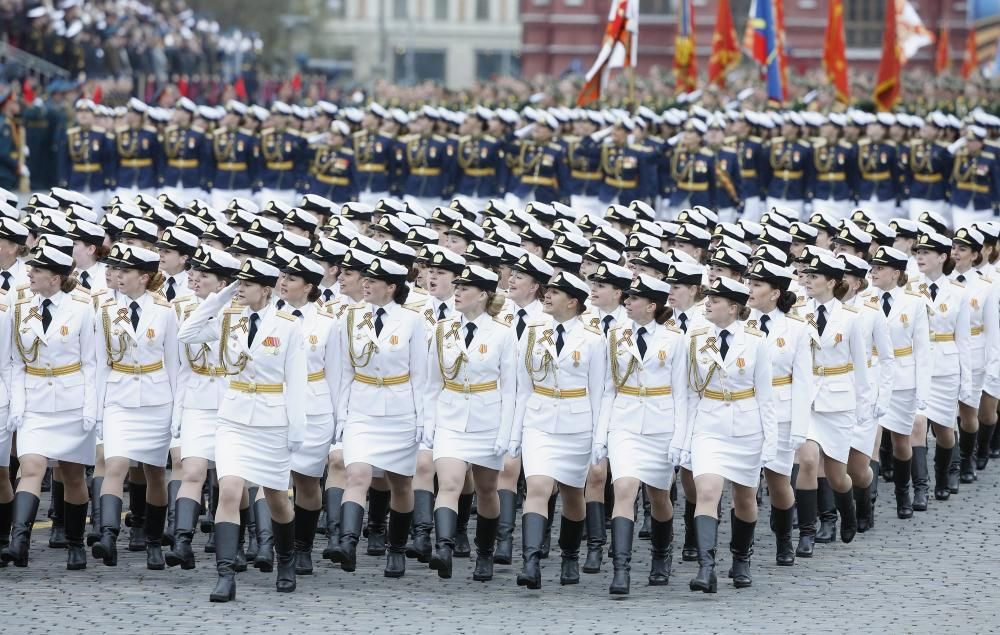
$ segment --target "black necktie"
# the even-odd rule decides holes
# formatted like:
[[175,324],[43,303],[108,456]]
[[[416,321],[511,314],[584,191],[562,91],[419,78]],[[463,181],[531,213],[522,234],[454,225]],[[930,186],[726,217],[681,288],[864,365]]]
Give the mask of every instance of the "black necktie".
[[166,297],[168,301],[172,301],[176,297],[176,292],[174,288],[175,280],[172,276],[167,279],[167,285]]
[[47,330],[51,322],[52,317],[49,308],[52,303],[51,299],[44,299],[42,302],[42,318],[43,332],[47,332]]
[[476,324],[469,322],[466,327],[467,333],[465,337],[465,344],[468,349],[473,339],[476,328]]
[[647,329],[644,327],[640,327],[637,331],[637,346],[640,353],[640,357],[644,358],[647,348],[647,345],[644,339],[645,334],[647,333]]
[[936,283],[932,283],[929,287],[930,292],[932,300],[936,300],[936,298],[938,290],[938,286]]
[[325,301],[329,302],[332,298],[333,293],[331,289],[327,289],[323,291],[323,294]]
[[611,321],[614,319],[612,315],[609,314],[603,318],[603,331],[606,336],[610,328]]
[[382,319],[386,312],[384,308],[379,308],[376,312],[376,319],[374,325],[376,336],[380,335],[380,333],[383,327],[383,321]]
[[966,279],[966,278],[963,274],[959,274],[956,279],[959,283],[965,283]]
[[826,312],[826,307],[823,305],[819,305],[817,309],[818,314],[817,323],[817,328],[818,334],[822,336],[824,332],[827,323]]
[[888,291],[883,293],[882,300],[882,306],[883,312],[887,318],[891,311],[891,295]]
[[765,333],[769,335],[769,329],[767,325],[768,321],[770,321],[770,317],[766,314],[761,316],[760,321],[760,330]]
[[725,360],[729,349],[729,345],[727,339],[729,335],[729,330],[722,330],[720,333],[720,353],[723,360]]
[[292,315],[296,317],[296,318],[300,318],[302,317],[302,313],[300,310],[296,309],[292,311]]
[[442,302],[439,306],[438,316],[438,320],[444,320],[447,316],[446,311],[447,307],[446,303]]
[[0,276],[2,276],[3,280],[0,284],[0,289],[6,290],[10,290],[10,279],[12,274],[8,271],[0,272]]
[[516,333],[519,340],[526,326],[525,318],[526,314],[526,310],[522,308],[517,311],[518,318],[518,322],[516,328]]
[[679,318],[680,327],[683,333],[687,333],[687,327],[686,320],[687,322],[687,317],[685,313],[680,313]]
[[82,286],[87,289],[91,289],[91,286],[89,280],[90,275],[87,271],[83,271],[80,277],[80,281]]
[[276,301],[276,308],[279,310],[283,309],[284,305],[286,304],[284,300],[280,299]]
[[557,355],[560,354],[564,344],[563,333],[564,335],[565,330],[564,326],[561,324],[556,327],[557,336],[556,343],[556,347]]
[[258,330],[258,323],[260,318],[258,313],[252,313],[250,316],[250,326],[248,334],[248,348],[252,345]]
[[131,323],[134,330],[137,330],[139,322],[139,305],[136,301],[130,302],[131,314]]

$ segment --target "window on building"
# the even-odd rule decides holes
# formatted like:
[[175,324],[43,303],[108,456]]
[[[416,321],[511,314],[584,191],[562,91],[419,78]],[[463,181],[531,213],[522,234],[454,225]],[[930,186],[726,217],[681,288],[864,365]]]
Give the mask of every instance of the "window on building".
[[482,81],[488,81],[498,76],[511,75],[520,75],[520,57],[516,51],[505,50],[501,51],[476,51],[476,79]]
[[450,0],[434,0],[434,19],[440,21],[446,21],[449,17],[449,6]]
[[881,44],[885,21],[885,3],[866,0],[846,0],[844,8],[846,43],[848,47],[869,48],[878,48]]
[[488,21],[490,18],[490,12],[491,0],[476,0],[475,9],[475,16],[477,21]]
[[425,81],[433,81],[443,83],[445,79],[446,59],[446,51],[440,50],[405,49],[395,51],[394,68],[394,79],[397,83],[410,85]]
[[640,14],[647,15],[666,15],[672,13],[674,0],[641,0],[639,7]]
[[336,17],[341,18],[346,16],[346,10],[347,0],[327,0],[327,8],[331,17]]
[[409,0],[393,0],[393,18],[400,20],[408,19],[409,15]]

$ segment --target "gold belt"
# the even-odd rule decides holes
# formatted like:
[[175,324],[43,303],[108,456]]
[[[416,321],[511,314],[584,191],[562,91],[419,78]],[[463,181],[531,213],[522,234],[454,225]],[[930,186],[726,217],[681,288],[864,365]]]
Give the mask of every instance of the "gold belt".
[[682,183],[684,182],[676,184],[678,188],[687,191],[706,191],[708,188],[708,183]]
[[775,176],[783,180],[786,180],[802,178],[804,172],[800,171],[792,171],[785,170],[775,173]]
[[326,378],[325,369],[323,369],[318,371],[314,372],[308,374],[307,379],[308,382],[312,382],[324,380]]
[[571,170],[571,177],[580,180],[601,180],[603,177],[603,173],[600,171],[591,172],[579,170]]
[[162,360],[153,363],[144,365],[134,364],[126,364],[118,362],[112,362],[112,369],[116,371],[128,374],[146,374],[162,370],[164,365]]
[[200,367],[192,367],[192,370],[196,375],[214,377],[219,376],[223,376],[227,374],[225,369],[217,367]]
[[974,183],[968,182],[958,182],[956,185],[958,189],[966,190],[970,190],[977,193],[982,193],[984,194],[989,192],[989,187],[985,185],[978,185]]
[[121,167],[132,168],[139,168],[148,167],[152,166],[152,159],[145,158],[143,159],[122,159],[120,163]]
[[846,179],[846,175],[843,173],[824,173],[817,176],[818,180],[823,181],[843,181]]
[[853,362],[838,366],[813,366],[813,374],[816,376],[833,376],[846,374],[854,370]]
[[385,164],[367,163],[361,163],[357,164],[356,168],[359,172],[368,173],[383,172],[387,172]]
[[182,169],[186,169],[198,167],[198,159],[173,159],[168,161],[168,166],[174,168]]
[[530,176],[521,176],[521,182],[526,184],[533,185],[556,187],[556,179],[552,177]]
[[650,397],[672,395],[672,386],[644,387],[635,387],[626,385],[619,388],[618,392],[625,395],[643,397]]
[[793,379],[791,375],[786,375],[784,376],[773,377],[772,382],[772,386],[775,387],[790,385],[793,383]]
[[978,326],[976,327],[972,327],[971,330],[971,335],[974,336],[982,335],[984,331],[984,327],[982,326]]
[[72,165],[72,171],[76,172],[87,173],[91,173],[98,172],[102,169],[102,165],[98,163],[78,163]]
[[283,392],[283,384],[259,384],[251,382],[235,381],[231,381],[229,387],[240,392],[251,394],[258,393],[275,394],[279,394]]
[[626,180],[609,177],[605,179],[605,183],[610,186],[620,189],[629,189],[636,188],[638,184],[638,180]]
[[752,169],[745,169],[740,171],[740,176],[743,178],[749,178],[757,176],[757,171]]
[[906,347],[898,348],[894,349],[894,357],[903,357],[912,355],[913,351],[913,347],[911,345]]
[[216,169],[224,171],[242,171],[247,169],[247,164],[244,162],[223,162],[217,164]]
[[726,391],[718,391],[709,389],[705,389],[703,393],[703,397],[710,399],[729,402],[751,398],[755,397],[755,389],[753,388],[746,389],[734,392]]
[[466,394],[486,392],[497,390],[498,384],[496,380],[474,384],[463,383],[446,380],[444,382],[444,388],[450,391]]
[[321,182],[333,185],[342,186],[346,186],[350,184],[349,178],[345,177],[333,176],[329,176],[321,174],[317,174],[315,178]]
[[942,175],[938,174],[914,174],[913,176],[916,181],[924,183],[936,183],[942,181]]
[[423,176],[437,176],[441,174],[441,169],[434,167],[415,167],[410,170],[410,175]]
[[282,161],[280,162],[266,162],[265,165],[267,169],[281,171],[285,171],[293,169],[294,165],[292,161]]
[[471,177],[483,177],[495,175],[496,171],[495,168],[467,168],[463,170],[465,174]]
[[868,173],[862,172],[862,178],[867,180],[874,181],[881,181],[889,179],[891,175],[889,171],[882,171],[884,172]]
[[64,376],[78,372],[82,369],[82,362],[76,362],[68,365],[53,367],[46,367],[46,368],[26,366],[26,373],[31,376],[42,377]]
[[951,342],[955,341],[955,332],[949,333],[931,333],[931,342]]
[[533,387],[533,393],[548,397],[558,399],[565,399],[583,397],[587,395],[587,388],[573,388],[567,389],[551,388],[537,385]]
[[400,385],[407,383],[410,379],[409,373],[402,375],[385,377],[377,376],[370,376],[362,374],[356,372],[354,376],[355,380],[361,383],[378,387]]

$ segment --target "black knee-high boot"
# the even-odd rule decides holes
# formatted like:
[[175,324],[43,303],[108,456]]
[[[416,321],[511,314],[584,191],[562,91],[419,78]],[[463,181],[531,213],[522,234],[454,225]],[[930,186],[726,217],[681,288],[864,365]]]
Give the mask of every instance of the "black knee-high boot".
[[248,507],[239,509],[240,523],[240,529],[237,542],[237,552],[234,564],[234,570],[238,573],[247,571],[248,565],[248,557],[245,548],[245,541],[251,517],[252,505],[248,505]]
[[180,565],[183,570],[190,570],[195,568],[195,559],[192,544],[195,526],[198,520],[201,505],[199,501],[188,498],[180,497],[175,502],[175,534],[172,549],[165,554],[165,563],[171,567]]
[[628,595],[630,590],[630,565],[635,521],[629,518],[621,517],[614,517],[612,521],[611,539],[612,543],[612,552],[613,578],[609,588],[609,594],[616,595]]
[[357,503],[348,501],[342,504],[340,512],[340,530],[337,543],[331,551],[330,561],[341,565],[341,569],[347,572],[353,572],[356,568],[356,547],[362,531],[362,525],[364,514],[364,508]]
[[272,519],[266,499],[261,499],[253,502],[257,533],[258,553],[253,563],[253,567],[264,573],[273,572],[275,542]]
[[237,550],[237,543],[240,529],[238,524],[226,522],[212,523],[216,536],[216,565],[218,578],[215,587],[210,595],[210,602],[227,602],[235,599],[235,561]]
[[558,491],[549,497],[547,505],[548,516],[545,531],[541,545],[541,558],[546,559],[549,557],[551,545],[552,524],[553,524],[558,495]]
[[990,458],[990,442],[994,434],[996,425],[987,425],[980,423],[977,435],[977,446],[975,459],[977,471],[982,471],[986,469]]
[[64,511],[67,551],[67,570],[81,570],[86,569],[87,561],[85,547],[86,517],[89,504],[86,502],[81,504],[64,503]]
[[144,529],[145,543],[145,548],[147,559],[147,569],[154,570],[162,570],[166,567],[162,550],[162,539],[167,511],[167,506],[158,506],[147,503],[145,507]]
[[587,554],[582,569],[584,573],[592,574],[600,573],[604,547],[607,541],[607,535],[605,527],[605,504],[600,502],[587,502],[586,507],[586,512]]
[[101,525],[100,508],[101,489],[105,478],[96,476],[91,480],[90,491],[90,506],[91,508],[90,521],[91,530],[87,532],[86,541],[87,546],[91,546],[100,539],[100,529]]
[[975,457],[975,449],[977,437],[977,432],[969,432],[959,429],[960,474],[960,482],[966,484],[970,484],[977,481]]
[[817,511],[820,521],[820,525],[816,532],[815,542],[823,544],[835,541],[837,533],[837,511],[833,491],[826,478],[822,477],[818,479],[817,494]]
[[792,514],[794,507],[784,510],[771,506],[771,526],[776,538],[776,564],[779,566],[790,566],[794,565],[795,557],[795,548],[791,540],[792,524]]
[[288,523],[275,522],[272,517],[272,526],[274,537],[274,548],[276,559],[276,590],[283,593],[294,592],[296,588],[295,522],[295,517]]
[[48,515],[52,522],[48,542],[50,548],[62,549],[66,548],[66,540],[64,518],[64,507],[65,503],[64,496],[65,492],[63,482],[53,479],[51,489],[51,498],[49,514]]
[[937,446],[935,447],[934,462],[935,478],[934,495],[936,500],[945,501],[949,499],[951,494],[949,487],[949,471],[954,448],[944,448]]
[[[8,547],[13,519],[13,499],[5,503],[0,503],[0,552]],[[8,563],[0,558],[0,568],[6,567]]]
[[541,545],[544,535],[547,522],[545,517],[536,513],[524,513],[521,518],[522,530],[522,551],[523,565],[522,570],[517,577],[517,585],[526,586],[530,589],[536,590],[541,588],[541,568],[540,564],[541,552]]
[[672,567],[673,543],[673,519],[666,521],[659,521],[652,517],[651,521],[650,546],[651,562],[648,580],[648,586],[663,586],[668,585]]
[[561,564],[560,585],[578,584],[580,579],[579,568],[579,551],[585,524],[585,520],[575,521],[571,520],[561,515],[560,535],[558,541],[561,552]]
[[730,514],[732,530],[732,537],[730,545],[730,549],[732,556],[732,565],[730,573],[735,588],[746,588],[752,586],[752,578],[750,568],[751,556],[753,552],[754,534],[757,521],[750,522],[739,519],[735,514],[735,510],[731,510]]
[[495,564],[508,565],[512,564],[512,548],[516,514],[516,493],[509,490],[499,489],[498,493],[500,504],[500,512],[498,520],[496,549],[492,559]]
[[120,531],[121,519],[122,499],[114,495],[102,495],[100,500],[101,512],[101,537],[92,547],[92,555],[96,558],[100,558],[106,566],[117,566],[117,541]]
[[328,543],[322,554],[324,559],[332,559],[332,554],[339,541],[340,525],[340,513],[344,491],[342,488],[332,487],[324,490],[324,506],[326,517]]
[[701,591],[707,593],[716,593],[717,589],[716,560],[715,562],[718,525],[717,519],[704,515],[695,516],[694,523],[698,554],[699,569],[697,575],[689,582],[690,591]]
[[[858,533],[865,533],[871,527],[871,511],[873,503],[870,497],[870,487],[853,487],[852,490],[856,513]],[[877,477],[872,479],[874,483]]]
[[146,513],[146,497],[147,485],[143,483],[137,483],[129,482],[129,525],[130,529],[128,550],[132,552],[142,552],[146,550],[146,543],[144,530]]
[[175,511],[175,504],[181,484],[180,480],[170,480],[167,486],[168,497],[167,510],[167,525],[163,535],[162,546],[172,546],[174,538],[176,524]]
[[432,549],[430,534],[433,527],[433,518],[434,496],[432,492],[424,490],[414,490],[414,508],[412,513],[414,532],[412,544],[404,550],[406,557],[415,558],[422,563],[429,563],[431,557]]
[[477,556],[472,580],[479,581],[489,581],[493,579],[494,546],[497,538],[498,518],[487,518],[478,513],[477,520],[475,542]]
[[911,460],[905,460],[893,457],[894,490],[897,506],[897,516],[901,519],[907,519],[912,518],[914,512],[912,499],[910,494]]
[[294,509],[295,513],[295,544],[296,560],[295,571],[297,575],[313,575],[312,551],[316,532],[317,520],[320,514],[320,510],[308,510],[296,505]]
[[435,549],[429,563],[430,569],[438,571],[438,576],[444,579],[452,578],[452,556],[455,545],[456,528],[458,521],[458,514],[449,508],[443,507],[435,510],[434,514],[436,538]]
[[[840,515],[841,521],[840,538],[843,543],[850,543],[854,538],[857,531],[857,518],[854,495],[851,490],[844,492],[834,492],[834,499],[836,508]],[[867,496],[867,488],[863,488],[864,495]]]
[[384,572],[384,577],[399,578],[405,574],[406,560],[406,546],[410,525],[414,516],[413,512],[400,512],[390,509],[388,529],[387,562]]
[[368,522],[367,545],[366,554],[372,556],[383,556],[386,551],[386,527],[391,495],[390,491],[386,491],[369,488],[368,493]]
[[454,543],[454,548],[453,552],[455,557],[468,558],[471,554],[471,546],[468,537],[468,524],[471,517],[474,494],[461,494],[459,498],[457,511],[458,515]]
[[689,501],[685,501],[685,509],[684,513],[685,531],[684,544],[682,548],[682,561],[689,562],[698,561],[698,553],[695,526],[695,515],[696,503]]
[[651,535],[651,506],[647,490],[646,490],[645,486],[640,487],[640,492],[642,504],[642,523],[639,530],[638,537],[641,539],[649,539]]
[[912,446],[911,472],[913,487],[913,511],[926,511],[928,507],[929,493],[929,479],[927,459],[928,449],[926,446]]
[[795,495],[797,512],[799,523],[799,539],[795,554],[798,557],[809,558],[813,556],[816,533],[817,505],[818,490],[809,490],[795,489]]
[[0,552],[0,560],[6,563],[12,562],[16,567],[26,567],[28,563],[31,533],[37,514],[40,501],[38,497],[31,493],[22,491],[15,494],[12,505],[12,529],[10,535],[10,541],[7,547]]

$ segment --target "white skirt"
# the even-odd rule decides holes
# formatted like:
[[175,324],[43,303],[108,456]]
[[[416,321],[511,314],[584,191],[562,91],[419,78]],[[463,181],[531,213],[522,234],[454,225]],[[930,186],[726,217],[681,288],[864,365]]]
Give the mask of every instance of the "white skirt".
[[547,476],[562,484],[572,487],[583,488],[586,483],[593,444],[593,435],[589,431],[569,434],[552,434],[531,428],[526,428],[523,432],[522,447],[524,477],[539,476]]
[[23,422],[17,433],[17,446],[18,456],[33,454],[43,456],[51,460],[92,466],[96,460],[96,431],[84,432],[82,408],[64,411],[45,413],[25,412]]
[[864,454],[870,458],[875,450],[874,445],[881,419],[877,419],[870,417],[868,422],[863,425],[857,423],[853,426],[851,434],[851,448]]
[[691,447],[692,465],[692,472],[695,478],[704,474],[712,474],[720,476],[734,483],[748,487],[756,487],[760,481],[761,458],[764,440],[763,432],[739,437],[724,436],[703,432],[696,427],[693,434]]
[[497,430],[490,430],[475,432],[461,432],[448,429],[438,428],[435,433],[434,440],[433,459],[450,458],[461,460],[467,463],[495,470],[503,469],[503,455],[498,456],[494,454],[494,447],[497,436]]
[[216,433],[219,419],[217,409],[191,409],[185,408],[183,412],[180,441],[181,441],[181,454],[182,460],[188,458],[201,458],[210,461],[215,461]]
[[[10,466],[10,459],[13,442],[13,434],[5,431],[0,431],[0,467],[5,468]],[[8,415],[8,407],[0,408],[0,415],[5,423]]]
[[972,374],[972,396],[973,402],[965,405],[975,408],[979,407],[980,402],[985,383],[985,360],[982,361],[984,362],[973,367]]
[[611,429],[608,439],[608,455],[611,473],[614,480],[621,478],[633,478],[654,488],[664,490],[669,489],[674,476],[674,467],[667,457],[673,434],[669,433],[643,435],[623,430]]
[[903,435],[911,434],[916,412],[916,404],[915,389],[907,389],[903,390],[894,390],[891,397],[888,410],[879,421],[879,425],[889,431]]
[[931,390],[927,400],[927,408],[918,414],[925,414],[929,421],[946,428],[954,428],[958,407],[958,401],[960,378],[958,374],[933,376],[931,380]]
[[307,415],[307,421],[304,442],[300,449],[292,454],[291,461],[291,470],[301,475],[318,478],[323,476],[327,463],[331,442],[334,432],[335,421],[332,413],[323,415]]
[[772,472],[786,476],[790,476],[794,462],[794,456],[795,452],[792,446],[790,433],[791,421],[783,421],[778,423],[777,449],[774,460],[765,463],[764,467]]
[[846,464],[849,455],[853,430],[855,423],[855,414],[853,410],[838,412],[811,412],[812,417],[806,439],[814,441],[819,445],[825,456]]
[[117,405],[110,405],[105,408],[103,428],[104,434],[104,453],[106,458],[123,457],[137,462],[159,467],[165,467],[169,451],[171,436],[170,428],[172,403],[162,405],[127,408]]
[[264,427],[258,426],[248,426],[220,418],[217,423],[215,445],[215,459],[218,478],[234,476],[272,490],[285,490],[289,486],[291,454],[287,446],[287,426]]
[[343,438],[344,464],[348,466],[354,463],[363,463],[388,472],[408,476],[415,475],[418,444],[415,439],[416,433],[415,415],[386,417],[375,417],[359,414],[349,414],[345,427]]

